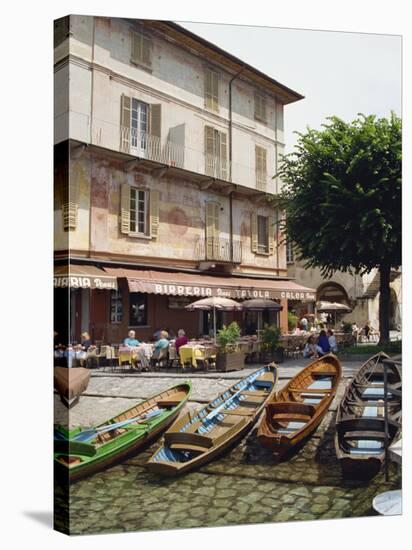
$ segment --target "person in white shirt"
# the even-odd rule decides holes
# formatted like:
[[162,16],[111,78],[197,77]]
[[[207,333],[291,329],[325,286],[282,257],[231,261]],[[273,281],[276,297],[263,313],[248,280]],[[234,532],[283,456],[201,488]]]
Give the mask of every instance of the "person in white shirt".
[[336,337],[332,329],[328,329],[327,333],[328,335],[328,339],[331,352],[335,353],[339,350],[338,349]]

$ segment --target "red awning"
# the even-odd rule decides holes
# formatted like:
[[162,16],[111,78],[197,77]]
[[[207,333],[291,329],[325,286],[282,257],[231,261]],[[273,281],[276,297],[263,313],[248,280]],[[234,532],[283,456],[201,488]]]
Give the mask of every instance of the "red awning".
[[130,292],[136,292],[166,295],[202,297],[213,296],[222,296],[234,299],[266,298],[273,299],[285,299],[315,301],[315,289],[304,287],[292,281],[263,279],[255,279],[239,277],[220,277],[195,273],[167,272],[106,267],[105,270],[109,275],[120,278],[127,278]]
[[71,264],[67,265],[54,266],[54,287],[59,288],[87,288],[96,289],[117,290],[117,277],[109,274],[104,270],[95,266],[89,265],[76,265]]

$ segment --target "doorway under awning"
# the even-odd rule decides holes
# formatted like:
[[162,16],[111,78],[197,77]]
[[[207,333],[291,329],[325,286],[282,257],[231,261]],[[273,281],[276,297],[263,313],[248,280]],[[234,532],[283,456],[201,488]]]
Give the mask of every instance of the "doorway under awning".
[[83,288],[113,290],[118,290],[117,277],[109,274],[104,269],[91,265],[81,265],[67,264],[65,265],[59,265],[54,267],[54,288],[70,288],[72,289]]
[[161,295],[186,296],[197,298],[213,296],[217,296],[240,300],[256,298],[316,301],[315,289],[304,287],[292,281],[285,280],[255,279],[250,278],[213,276],[195,273],[173,272],[166,272],[151,270],[143,270],[109,267],[104,268],[109,276],[127,279],[128,286],[130,292],[136,292]]

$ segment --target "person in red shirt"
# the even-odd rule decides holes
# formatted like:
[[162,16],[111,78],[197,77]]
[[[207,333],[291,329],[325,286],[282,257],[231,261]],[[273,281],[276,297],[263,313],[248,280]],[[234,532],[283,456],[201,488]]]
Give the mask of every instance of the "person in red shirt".
[[179,329],[178,332],[178,336],[175,341],[176,352],[179,353],[179,348],[182,346],[187,344],[188,343],[188,339],[183,329]]

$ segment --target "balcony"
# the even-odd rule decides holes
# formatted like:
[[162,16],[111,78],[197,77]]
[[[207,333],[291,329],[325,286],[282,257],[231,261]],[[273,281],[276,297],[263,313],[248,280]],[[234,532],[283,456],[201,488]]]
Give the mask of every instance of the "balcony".
[[235,238],[233,241],[233,254],[231,254],[231,243],[229,238],[225,237],[218,237],[214,238],[199,238],[195,246],[195,259],[198,261],[208,261],[222,263],[242,263],[242,244],[240,240]]
[[[164,140],[148,133],[139,132],[132,128],[120,127],[120,151],[133,155],[139,158],[160,163],[171,167],[183,169],[222,182],[223,186],[229,188],[229,182],[262,192],[275,193],[276,184],[266,172],[256,171],[254,167],[230,161],[226,158],[215,155],[205,154],[204,150],[188,147],[184,142],[184,132],[173,132],[174,128],[170,129],[168,139]],[[173,140],[169,137],[176,137],[179,142]]]

